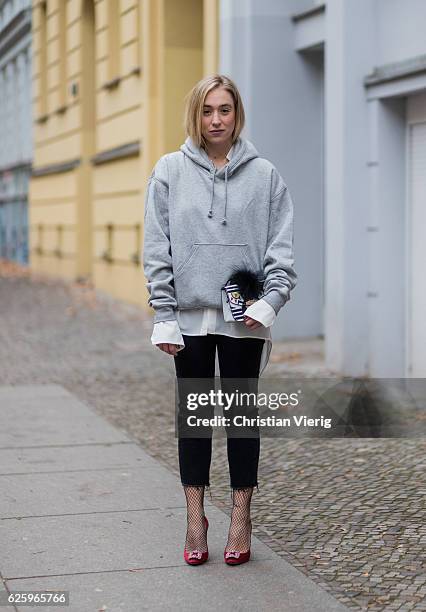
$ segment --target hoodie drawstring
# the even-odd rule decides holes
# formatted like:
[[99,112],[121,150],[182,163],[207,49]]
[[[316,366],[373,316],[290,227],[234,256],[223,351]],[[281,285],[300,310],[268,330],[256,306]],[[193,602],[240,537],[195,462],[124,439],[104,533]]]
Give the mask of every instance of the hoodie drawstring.
[[[234,174],[241,166],[245,165],[251,160],[259,157],[257,150],[251,142],[238,136],[238,138],[232,145],[232,158],[226,166],[224,171],[225,187],[225,194],[224,213],[220,224],[225,225],[227,224],[228,177]],[[179,149],[191,162],[203,169],[203,174],[205,171],[209,172],[209,178],[212,179],[212,189],[210,207],[208,213],[209,218],[213,218],[214,192],[216,174],[218,170],[209,158],[207,152],[203,147],[196,145],[189,135]],[[202,204],[202,210],[207,204],[204,200]]]
[[225,170],[225,199],[224,212],[224,216],[222,222],[223,225],[226,225],[227,221],[226,215],[227,205],[227,195],[228,175],[228,165],[226,165]]
[[215,177],[217,170],[216,166],[214,169],[212,183],[212,192],[210,205],[210,209],[208,213],[208,217],[211,218],[213,215],[213,209],[214,191]]
[[[227,220],[226,214],[227,210],[227,202],[228,196],[227,198],[228,176],[228,164],[225,167],[225,199],[224,212],[224,216],[221,223],[226,226]],[[212,192],[209,212],[208,213],[208,217],[211,218],[213,217],[213,210],[214,192],[215,178],[218,168],[215,167],[213,172],[212,185]]]

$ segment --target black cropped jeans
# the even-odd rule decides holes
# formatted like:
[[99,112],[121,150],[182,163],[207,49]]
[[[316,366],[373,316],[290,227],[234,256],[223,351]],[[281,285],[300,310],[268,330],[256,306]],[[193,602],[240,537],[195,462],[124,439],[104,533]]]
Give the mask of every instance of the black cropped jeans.
[[[245,389],[253,392],[258,380],[264,340],[257,338],[236,338],[215,334],[208,334],[204,336],[193,336],[183,335],[185,347],[174,357],[177,381],[179,390],[179,379],[203,379],[197,390],[207,391],[206,386],[214,389],[215,364],[216,348],[217,348],[222,391],[235,391],[237,382],[239,391],[244,391],[244,378],[251,385]],[[234,432],[235,428],[227,427],[227,451],[231,488],[254,487],[258,485],[257,477],[260,449],[259,427],[244,428],[244,436]],[[202,437],[182,437],[179,432],[178,446],[179,464],[182,485],[210,486],[209,478],[212,450],[212,428],[202,428],[206,431]],[[203,416],[213,416],[214,407],[208,406],[202,410]],[[190,413],[180,408],[178,418]],[[186,381],[188,385],[196,385],[196,381]],[[226,413],[230,417],[233,413],[233,407]],[[238,408],[238,414],[242,414],[243,408]],[[228,379],[239,379],[234,381]],[[180,382],[184,385],[185,381]]]

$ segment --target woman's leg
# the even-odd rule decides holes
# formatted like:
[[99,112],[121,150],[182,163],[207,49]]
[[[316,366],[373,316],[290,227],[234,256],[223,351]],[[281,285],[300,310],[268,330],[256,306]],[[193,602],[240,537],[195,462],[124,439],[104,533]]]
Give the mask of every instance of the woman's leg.
[[[251,524],[250,513],[250,507],[253,489],[258,483],[257,477],[260,449],[259,428],[255,425],[250,427],[228,427],[227,432],[227,446],[233,504],[231,522],[225,551],[247,551],[250,547]],[[257,383],[259,375],[261,356],[265,340],[256,338],[234,338],[223,336],[218,336],[218,355],[222,385],[222,390],[229,392],[244,392],[257,394]],[[254,402],[247,402],[246,407],[234,406],[227,412],[230,419],[237,415],[253,418],[257,415],[257,408]]]
[[[184,401],[188,392],[207,392],[207,387],[214,387],[214,377],[216,344],[214,336],[190,336],[184,335],[185,348],[174,357],[178,388],[180,398],[178,414],[178,449],[180,473],[187,505],[187,529],[185,549],[191,551],[197,550],[204,553],[207,549],[206,534],[204,516],[204,496],[205,486],[209,486],[209,477],[212,447],[211,428],[198,433],[204,437],[187,437],[187,429],[182,424],[188,415],[206,416],[210,409],[205,409],[205,415],[198,414],[199,410],[188,412]],[[187,379],[200,379],[199,381]]]
[[[184,401],[188,392],[196,393],[205,392],[214,387],[215,359],[216,345],[215,336],[210,334],[205,336],[191,336],[183,335],[185,346],[183,350],[178,352],[174,358],[178,389],[182,391],[181,397]],[[182,425],[179,429],[178,447],[179,451],[179,463],[182,485],[209,486],[209,475],[211,459],[212,440],[211,436],[212,430],[206,428],[196,430],[197,437],[188,437],[189,428],[184,426],[184,422],[187,416],[203,416],[211,411],[210,407],[200,407],[193,411],[188,411],[183,401],[179,408],[179,420]]]

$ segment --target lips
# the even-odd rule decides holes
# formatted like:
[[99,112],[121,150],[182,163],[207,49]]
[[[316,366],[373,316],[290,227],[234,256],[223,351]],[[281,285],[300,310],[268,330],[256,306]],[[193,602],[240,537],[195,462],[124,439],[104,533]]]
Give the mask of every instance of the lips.
[[214,134],[218,134],[223,133],[224,130],[214,130],[216,131],[212,131],[209,133]]

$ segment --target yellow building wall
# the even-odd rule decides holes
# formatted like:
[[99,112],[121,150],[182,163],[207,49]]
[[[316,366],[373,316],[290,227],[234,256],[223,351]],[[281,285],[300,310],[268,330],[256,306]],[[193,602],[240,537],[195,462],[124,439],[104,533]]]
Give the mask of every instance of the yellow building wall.
[[147,178],[160,155],[178,149],[184,138],[183,123],[184,98],[189,89],[205,74],[217,70],[217,0],[46,0],[33,0],[33,43],[34,175],[31,180],[29,200],[31,267],[52,275],[72,279],[82,277],[90,279],[96,287],[110,294],[149,309],[142,266],[143,202]]
[[[110,0],[102,0],[97,5],[97,22],[99,26],[96,57],[96,70],[98,86],[96,94],[96,153],[100,154],[109,150],[142,141],[142,86],[139,24],[141,17],[141,2],[126,0],[113,7]],[[136,303],[142,303],[143,289],[143,275],[135,257],[140,249],[142,196],[139,155],[114,160],[93,167],[93,215],[94,231],[93,254],[93,279],[97,287],[119,298]],[[117,77],[121,78],[117,86],[106,89],[101,86]],[[116,11],[115,32],[108,31],[113,17],[112,11]],[[113,45],[115,49],[115,57],[111,58],[110,49]],[[102,256],[112,257],[111,261]]]
[[[81,219],[78,213],[81,193],[81,165],[83,158],[82,135],[82,108],[81,97],[72,93],[71,88],[73,84],[78,83],[81,72],[81,13],[79,0],[64,1],[60,0],[49,0],[45,2],[34,0],[32,20],[33,38],[33,138],[34,146],[33,169],[36,173],[48,169],[50,173],[33,176],[30,181],[29,194],[30,264],[32,268],[51,275],[74,279],[81,275],[79,252],[82,246],[78,241]],[[62,172],[52,170],[59,165],[74,162],[75,167]],[[61,11],[64,11],[64,18],[61,22]]]

